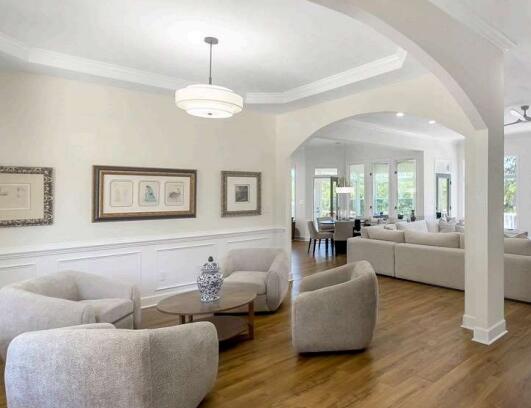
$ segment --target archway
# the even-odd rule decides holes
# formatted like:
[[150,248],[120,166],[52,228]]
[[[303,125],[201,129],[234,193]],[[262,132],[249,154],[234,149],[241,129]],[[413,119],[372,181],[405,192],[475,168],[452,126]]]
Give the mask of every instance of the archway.
[[[506,333],[503,298],[503,171],[503,86],[502,82],[503,60],[502,52],[451,18],[431,3],[421,0],[415,0],[406,4],[381,0],[311,0],[317,3],[362,20],[390,38],[413,55],[432,71],[431,84],[414,83],[413,88],[405,89],[401,83],[281,115],[277,124],[277,146],[279,194],[278,219],[287,227],[289,218],[285,212],[289,190],[285,180],[289,179],[289,155],[316,130],[334,121],[363,112],[386,110],[410,112],[420,116],[429,116],[466,136],[466,169],[467,179],[466,198],[467,212],[466,265],[466,296],[463,326],[474,330],[474,341],[490,344]],[[440,100],[428,96],[447,94],[443,99],[448,105],[442,104]]]

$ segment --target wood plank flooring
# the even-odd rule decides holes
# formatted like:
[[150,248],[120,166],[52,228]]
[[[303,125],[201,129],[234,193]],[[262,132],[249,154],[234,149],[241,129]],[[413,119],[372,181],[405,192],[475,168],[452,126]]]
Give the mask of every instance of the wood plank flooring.
[[[326,257],[323,249],[314,257],[306,255],[305,243],[294,243],[293,256],[293,270],[294,280],[290,296],[277,313],[257,315],[256,321],[255,340],[229,344],[222,347],[218,379],[215,388],[203,403],[201,408],[220,407],[238,408],[285,407],[303,408],[310,407],[400,407],[508,407],[512,408],[531,407],[531,304],[506,302],[506,312],[509,334],[490,347],[471,342],[471,333],[459,327],[463,310],[463,292],[456,291],[388,278],[379,277],[380,297],[379,319],[374,340],[370,348],[363,352],[334,353],[298,356],[291,347],[290,322],[290,299],[297,294],[299,280],[304,276],[345,263],[345,256]],[[174,319],[150,309],[144,313],[146,327],[157,327],[177,323]],[[6,408],[4,392],[0,392],[0,408]]]

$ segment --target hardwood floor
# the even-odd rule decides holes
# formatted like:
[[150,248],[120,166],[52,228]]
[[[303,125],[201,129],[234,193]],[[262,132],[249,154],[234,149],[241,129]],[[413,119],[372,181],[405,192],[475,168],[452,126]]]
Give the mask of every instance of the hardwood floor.
[[[230,344],[222,347],[218,379],[215,388],[203,403],[201,408],[220,407],[298,407],[424,407],[531,407],[531,305],[517,302],[505,302],[509,334],[492,346],[488,347],[470,341],[471,333],[459,327],[463,310],[463,292],[456,291],[388,278],[379,277],[380,295],[379,319],[373,343],[367,351],[297,356],[291,347],[290,324],[290,297],[277,313],[256,316],[255,340]],[[345,256],[325,257],[324,247],[314,258],[306,254],[305,243],[294,243],[293,258],[294,281],[290,296],[296,296],[301,277],[345,263]],[[144,313],[147,328],[173,324],[176,320],[150,309]],[[0,394],[0,408],[5,408],[5,396]]]

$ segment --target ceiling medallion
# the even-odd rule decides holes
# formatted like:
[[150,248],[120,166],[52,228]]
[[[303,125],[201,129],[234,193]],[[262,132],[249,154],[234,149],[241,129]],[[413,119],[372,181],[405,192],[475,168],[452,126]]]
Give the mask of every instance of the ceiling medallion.
[[184,110],[191,115],[206,118],[228,118],[242,111],[243,107],[243,98],[228,88],[212,85],[212,46],[218,44],[218,39],[214,37],[206,37],[204,40],[210,47],[209,84],[201,84],[191,85],[176,91],[175,96],[175,102],[178,107]]

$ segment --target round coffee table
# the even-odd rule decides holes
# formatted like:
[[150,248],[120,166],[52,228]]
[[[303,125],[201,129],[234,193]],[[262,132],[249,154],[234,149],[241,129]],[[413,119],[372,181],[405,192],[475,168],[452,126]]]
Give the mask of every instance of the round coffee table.
[[[157,310],[163,313],[175,315],[179,315],[181,324],[200,321],[208,321],[213,323],[216,327],[218,334],[219,341],[224,341],[241,335],[247,333],[247,339],[254,339],[254,301],[256,297],[256,291],[250,287],[241,285],[235,285],[225,284],[222,288],[219,301],[209,303],[204,303],[200,301],[200,296],[198,290],[177,294],[161,300],[157,305]],[[243,306],[247,306],[247,317],[229,315],[216,315],[216,313],[225,312],[229,312]],[[207,314],[214,314],[214,316],[196,319],[194,319],[194,315],[204,315]]]

